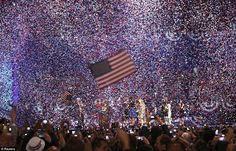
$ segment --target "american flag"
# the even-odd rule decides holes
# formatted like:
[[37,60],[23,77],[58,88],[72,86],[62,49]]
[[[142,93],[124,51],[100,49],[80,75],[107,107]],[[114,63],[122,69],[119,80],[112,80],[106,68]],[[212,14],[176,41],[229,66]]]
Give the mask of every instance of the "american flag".
[[123,51],[111,57],[96,63],[91,65],[90,66],[91,71],[95,78],[99,88],[101,88],[100,89],[110,85],[130,75],[136,71],[135,65],[134,64],[130,56],[126,51]]

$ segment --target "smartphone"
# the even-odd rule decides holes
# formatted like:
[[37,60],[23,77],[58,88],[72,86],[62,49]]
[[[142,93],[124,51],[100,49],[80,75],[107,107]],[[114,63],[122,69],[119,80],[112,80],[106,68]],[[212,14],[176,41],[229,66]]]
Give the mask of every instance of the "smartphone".
[[71,130],[72,135],[76,134],[75,133],[74,129],[72,132]]
[[91,135],[88,135],[88,138],[91,138]]
[[12,130],[12,128],[8,128],[8,131],[11,132]]
[[141,136],[137,136],[138,141],[139,140],[142,140],[143,142],[143,137]]
[[43,129],[39,129],[37,133],[38,137],[43,138],[44,136],[44,130]]
[[64,129],[68,129],[68,127],[69,127],[67,123],[64,123],[63,126]]
[[108,140],[109,140],[109,136],[106,136],[105,139]]
[[224,141],[225,139],[225,135],[221,135],[221,137],[219,137],[219,141]]
[[222,135],[220,138],[219,136],[219,141],[224,141],[225,139]]
[[57,128],[53,127],[53,132],[58,132],[59,130],[58,126]]
[[133,130],[129,130],[130,135],[131,134],[134,134],[134,131]]
[[39,133],[38,136],[38,137],[43,138],[44,137],[43,133]]
[[48,121],[47,120],[43,120],[43,124],[47,124]]
[[215,131],[215,135],[218,135],[219,134],[219,130],[218,129]]
[[30,127],[27,127],[27,131],[31,130],[30,129]]

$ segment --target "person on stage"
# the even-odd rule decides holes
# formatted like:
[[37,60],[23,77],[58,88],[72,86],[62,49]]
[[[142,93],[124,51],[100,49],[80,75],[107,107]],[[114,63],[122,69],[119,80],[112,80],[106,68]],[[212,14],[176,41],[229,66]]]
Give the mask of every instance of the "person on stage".
[[98,99],[96,102],[96,105],[95,105],[97,109],[98,117],[98,121],[100,129],[101,128],[108,128],[109,126],[109,118],[110,108],[107,100]]
[[179,117],[180,121],[179,119],[180,123],[179,121],[180,125],[184,125],[184,116],[185,112],[184,114],[185,110],[185,105],[181,99],[178,105],[179,109]]
[[133,102],[130,104],[129,113],[130,125],[134,126],[137,120],[138,115],[137,117],[137,111]]
[[124,113],[123,120],[124,124],[128,124],[129,122],[129,108],[130,108],[128,103],[126,104],[125,105]]
[[165,124],[170,125],[172,120],[171,115],[172,117],[171,113],[172,115],[171,110],[171,106],[170,102],[168,102],[167,98],[164,98],[164,100],[162,108],[162,113],[164,117]]
[[85,107],[84,103],[83,103],[81,98],[76,98],[76,100],[78,107],[78,116],[81,120],[83,126],[84,124],[84,119],[85,121],[84,117],[84,112],[85,114],[84,110],[85,112]]
[[171,101],[167,104],[168,112],[168,119],[167,123],[169,126],[172,122],[172,116],[171,105]]
[[144,101],[140,98],[138,101],[137,107],[138,117],[138,121],[141,126],[144,124],[146,124],[146,107]]

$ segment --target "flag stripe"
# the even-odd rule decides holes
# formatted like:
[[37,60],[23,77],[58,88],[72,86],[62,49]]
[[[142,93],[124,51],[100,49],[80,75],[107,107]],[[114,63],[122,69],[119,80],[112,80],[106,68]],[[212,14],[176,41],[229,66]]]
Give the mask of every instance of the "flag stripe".
[[117,77],[122,76],[122,74],[123,74],[130,71],[131,70],[135,69],[135,66],[133,64],[129,64],[129,66],[126,66],[123,70],[117,71],[114,72],[116,73],[104,79],[98,80],[97,79],[98,82],[96,83],[101,84],[106,83],[106,82],[111,80]]
[[[93,72],[97,83],[99,88],[103,88],[120,80],[128,76],[136,71],[135,65],[134,64],[130,56],[126,51],[123,51],[118,54],[110,58],[105,59],[103,62],[100,62],[91,66],[91,68]],[[103,70],[107,68],[105,67],[109,67],[109,70]]]
[[123,66],[119,66],[121,67],[115,69],[110,72],[103,75],[95,79],[98,81],[106,78],[107,78],[112,75],[127,68],[130,66],[131,66],[134,64],[131,62],[128,63]]
[[121,60],[123,61],[111,66],[112,71],[113,70],[119,67],[128,63],[132,62],[130,58],[126,58],[125,60]]
[[116,59],[125,54],[128,54],[124,51],[108,59],[108,61],[112,61]]
[[136,71],[135,69],[134,69],[130,71],[125,73],[126,74],[122,74],[122,76],[116,78],[102,85],[99,85],[99,88],[103,88],[118,81],[130,75]]
[[109,61],[108,59],[110,65],[112,66],[113,65],[120,62],[121,61],[125,60],[125,59],[129,58],[129,55],[128,54],[124,54],[126,55],[122,55],[119,59],[118,57],[116,60]]

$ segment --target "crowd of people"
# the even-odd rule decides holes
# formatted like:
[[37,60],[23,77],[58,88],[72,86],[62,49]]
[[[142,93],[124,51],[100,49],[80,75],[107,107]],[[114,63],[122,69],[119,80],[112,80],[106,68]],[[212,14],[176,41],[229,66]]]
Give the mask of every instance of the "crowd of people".
[[206,126],[200,128],[194,127],[187,127],[183,126],[175,127],[170,125],[166,125],[161,119],[157,117],[153,119],[158,125],[153,124],[153,122],[139,127],[137,126],[129,126],[123,127],[118,123],[112,123],[110,127],[96,128],[95,127],[83,128],[79,126],[74,129],[70,129],[70,123],[65,120],[63,120],[59,126],[55,125],[46,120],[38,120],[35,125],[26,125],[21,127],[17,127],[16,123],[16,111],[12,111],[10,120],[5,119],[1,119],[0,124],[0,144],[1,150],[35,151],[236,151],[236,131],[235,127],[225,126],[214,127],[214,128]]

